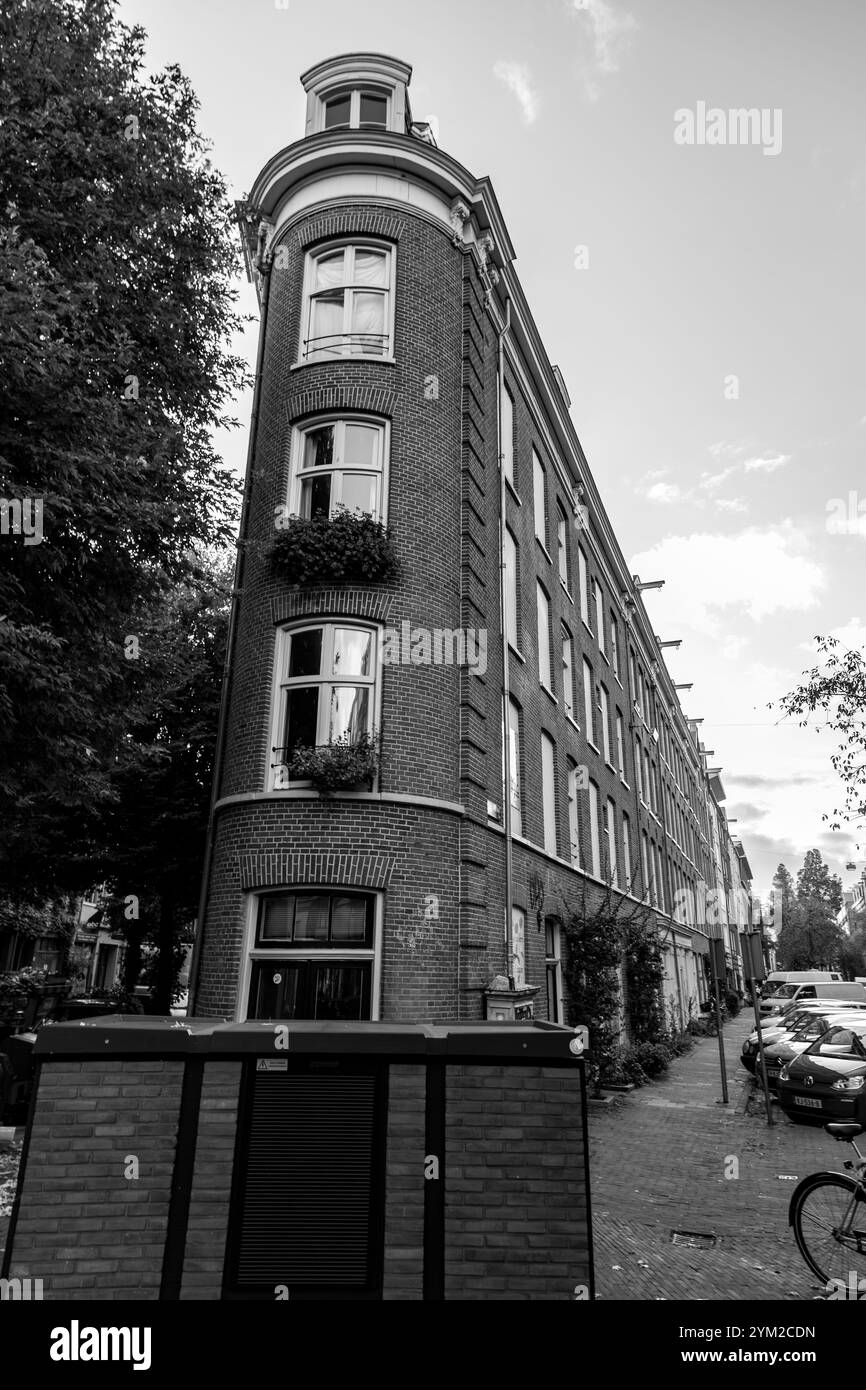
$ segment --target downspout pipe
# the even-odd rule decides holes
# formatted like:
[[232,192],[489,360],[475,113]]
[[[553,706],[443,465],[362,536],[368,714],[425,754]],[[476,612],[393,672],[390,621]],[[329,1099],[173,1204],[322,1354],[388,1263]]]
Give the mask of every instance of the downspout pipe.
[[505,388],[504,377],[504,341],[510,330],[511,318],[511,301],[507,298],[504,324],[498,334],[496,422],[497,454],[499,473],[499,546],[501,639],[502,643],[502,716],[504,784],[503,793],[503,822],[505,841],[505,938],[506,972],[510,988],[514,990],[514,962],[512,908],[513,896],[513,856],[511,786],[511,756],[509,726],[510,705],[509,650],[507,627],[507,588],[505,562],[506,501],[506,485],[504,467],[502,429],[502,394]]
[[190,971],[187,1016],[194,1015],[199,982],[206,905],[212,866],[215,835],[215,807],[218,799],[224,758],[229,693],[233,671],[232,666],[237,627],[237,612],[241,599],[250,499],[251,480],[256,447],[261,395],[262,374],[269,304],[270,277],[273,257],[258,261],[262,276],[261,322],[259,335],[242,508],[232,589],[226,652],[216,739],[214,766],[202,878]]

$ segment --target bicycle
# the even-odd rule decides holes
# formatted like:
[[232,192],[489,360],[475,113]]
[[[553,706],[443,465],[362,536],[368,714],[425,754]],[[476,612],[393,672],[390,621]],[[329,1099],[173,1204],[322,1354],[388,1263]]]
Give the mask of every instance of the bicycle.
[[847,1160],[843,1165],[847,1173],[826,1171],[811,1174],[799,1183],[792,1196],[789,1208],[789,1224],[793,1226],[795,1238],[801,1254],[811,1270],[826,1287],[833,1280],[840,1280],[847,1287],[852,1273],[866,1285],[866,1156],[860,1152],[855,1141],[866,1129],[858,1123],[830,1123],[823,1127],[838,1142],[850,1142],[858,1161]]

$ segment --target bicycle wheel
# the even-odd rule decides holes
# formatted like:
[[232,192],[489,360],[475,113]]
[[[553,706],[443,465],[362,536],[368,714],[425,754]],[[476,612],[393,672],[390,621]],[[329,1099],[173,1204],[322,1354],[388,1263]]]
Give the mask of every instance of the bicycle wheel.
[[[847,1288],[852,1271],[858,1279],[866,1277],[866,1197],[861,1186],[851,1177],[841,1174],[818,1173],[803,1181],[794,1197],[792,1207],[792,1222],[798,1247],[808,1266],[825,1286],[832,1279],[839,1279]],[[852,1211],[851,1202],[856,1193],[858,1199]],[[840,1231],[847,1218],[846,1231]]]

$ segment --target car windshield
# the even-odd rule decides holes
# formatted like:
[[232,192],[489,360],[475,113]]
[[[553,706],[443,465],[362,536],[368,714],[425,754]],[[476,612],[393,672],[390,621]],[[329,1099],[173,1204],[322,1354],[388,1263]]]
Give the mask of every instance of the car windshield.
[[808,1050],[809,1055],[854,1059],[861,1061],[866,1060],[866,1046],[864,1046],[864,1034],[866,1026],[837,1026],[830,1027]]
[[792,998],[800,986],[796,984],[783,984],[776,989],[770,998],[779,1000]]

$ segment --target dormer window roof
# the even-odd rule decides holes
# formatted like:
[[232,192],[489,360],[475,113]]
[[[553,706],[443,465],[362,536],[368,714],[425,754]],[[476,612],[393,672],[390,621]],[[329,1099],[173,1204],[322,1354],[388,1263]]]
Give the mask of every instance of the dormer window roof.
[[404,135],[411,130],[412,121],[407,92],[412,67],[384,54],[356,53],[334,57],[316,65],[304,73],[301,80],[307,93],[306,135],[312,135],[327,131],[348,130],[387,131]]

